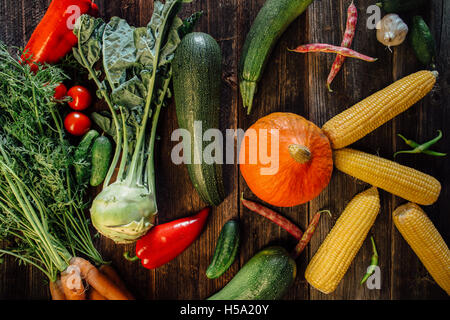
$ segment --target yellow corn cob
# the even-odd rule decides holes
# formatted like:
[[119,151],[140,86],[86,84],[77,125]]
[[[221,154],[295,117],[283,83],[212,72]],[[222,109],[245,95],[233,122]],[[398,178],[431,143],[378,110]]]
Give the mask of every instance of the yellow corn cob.
[[380,209],[380,201],[378,192],[376,188],[372,187],[356,196],[347,206],[326,238],[310,262],[305,273],[305,277],[309,284],[324,293],[328,294],[334,291],[345,274],[364,241],[370,229],[374,223]]
[[450,252],[448,247],[439,233],[431,221],[420,207],[412,202],[399,207],[394,211],[393,216],[394,224],[407,242],[411,247],[438,285],[442,288],[450,295]]
[[328,137],[334,149],[338,149],[343,148],[362,138],[377,128],[409,108],[429,93],[435,84],[438,73],[423,70],[410,75],[397,81],[384,89],[375,93],[352,107],[334,117],[324,124],[322,129]]
[[431,205],[438,199],[441,189],[441,183],[433,177],[419,171],[379,157],[351,149],[346,148],[334,151],[334,157],[335,165],[337,169],[358,179],[396,195],[409,201],[424,205]]

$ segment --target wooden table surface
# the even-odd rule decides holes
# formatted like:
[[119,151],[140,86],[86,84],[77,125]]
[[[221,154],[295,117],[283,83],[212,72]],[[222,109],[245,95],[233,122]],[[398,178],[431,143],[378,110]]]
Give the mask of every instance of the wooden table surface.
[[[366,28],[367,8],[376,0],[356,0],[359,20],[353,46],[355,50],[378,58],[378,62],[370,63],[348,58],[333,84],[335,92],[329,93],[324,84],[335,55],[321,54],[302,55],[291,53],[286,50],[300,44],[316,42],[341,43],[349,0],[316,0],[301,17],[290,26],[276,46],[260,84],[252,114],[247,116],[242,107],[237,84],[237,66],[244,40],[252,22],[265,0],[195,0],[192,4],[185,5],[182,15],[185,16],[199,10],[206,12],[195,30],[209,33],[217,40],[223,50],[223,91],[221,115],[221,128],[247,128],[259,118],[274,111],[286,111],[300,114],[320,126],[333,116],[400,78],[421,69],[409,45],[405,43],[390,52],[376,40],[375,31]],[[136,296],[141,299],[204,299],[224,286],[247,260],[268,244],[279,244],[291,249],[296,244],[288,234],[275,225],[243,208],[238,201],[242,191],[248,199],[256,199],[246,185],[237,166],[225,166],[225,177],[228,197],[215,209],[201,238],[179,257],[155,271],[146,270],[136,262],[128,262],[122,258],[123,252],[133,250],[133,246],[118,246],[103,237],[96,242],[105,259],[111,260]],[[298,260],[298,277],[285,299],[447,299],[445,292],[436,285],[421,263],[393,225],[391,216],[392,210],[405,201],[381,190],[382,209],[370,233],[374,236],[378,247],[382,280],[380,290],[370,290],[359,282],[369,263],[372,252],[368,238],[335,292],[329,295],[322,294],[307,284],[303,274],[307,265],[351,197],[369,186],[335,170],[330,184],[317,199],[307,204],[291,208],[275,208],[304,229],[312,215],[320,209],[330,209],[334,217],[322,219],[309,247]],[[437,43],[437,66],[440,76],[435,89],[421,102],[355,144],[355,148],[392,159],[394,151],[405,148],[397,133],[418,141],[430,140],[441,128],[445,136],[435,149],[449,153],[450,132],[447,128],[450,118],[449,106],[450,70],[450,2],[445,0],[433,0],[420,12],[429,24]],[[172,164],[170,160],[171,149],[177,142],[170,142],[170,134],[177,126],[173,102],[163,113],[159,126],[161,138],[157,144],[156,157],[157,193],[160,223],[189,215],[205,206],[192,187],[185,167]],[[10,45],[23,46],[44,14],[50,0],[0,0],[0,39]],[[448,244],[450,232],[450,157],[436,158],[423,155],[401,155],[396,161],[433,175],[439,179],[443,188],[438,203],[424,208]],[[47,299],[49,295],[45,277],[34,268],[19,265],[14,259],[7,258],[0,266],[0,299]],[[225,275],[216,280],[207,280],[205,271],[211,259],[220,229],[230,218],[240,218],[242,230],[242,242],[239,257]],[[116,15],[128,20],[133,25],[145,25],[151,18],[153,0],[97,0],[103,18],[108,18]]]

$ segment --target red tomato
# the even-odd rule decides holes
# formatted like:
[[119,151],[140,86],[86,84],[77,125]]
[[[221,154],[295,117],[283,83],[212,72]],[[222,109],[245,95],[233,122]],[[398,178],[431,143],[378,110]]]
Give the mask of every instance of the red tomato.
[[85,134],[90,130],[91,126],[91,120],[87,116],[82,113],[78,112],[73,112],[69,114],[68,114],[65,119],[64,121],[64,125],[67,131],[71,134],[77,136],[81,136]]
[[62,83],[55,88],[54,99],[57,100],[61,100],[66,96],[67,92],[67,87]]
[[89,91],[85,87],[79,86],[74,86],[68,91],[67,95],[72,98],[72,101],[68,103],[71,108],[78,111],[84,110],[88,108],[92,102],[92,97]]

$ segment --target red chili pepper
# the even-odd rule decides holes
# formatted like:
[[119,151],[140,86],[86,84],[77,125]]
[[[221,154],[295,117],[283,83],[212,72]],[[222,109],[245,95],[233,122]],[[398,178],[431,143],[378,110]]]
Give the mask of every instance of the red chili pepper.
[[294,250],[293,256],[296,258],[302,253],[309,243],[311,239],[314,234],[320,220],[321,214],[322,213],[328,213],[331,217],[331,212],[327,210],[323,210],[325,211],[321,211],[317,212],[311,221],[301,239],[297,245]]
[[133,260],[140,259],[143,266],[148,269],[155,269],[167,263],[175,258],[188,248],[200,235],[206,222],[211,209],[209,207],[202,210],[197,214],[193,216],[173,221],[165,224],[159,225],[153,228],[143,237],[136,242],[136,257],[128,260]]
[[291,51],[301,53],[317,52],[336,53],[348,57],[360,59],[369,62],[373,62],[377,60],[377,58],[373,58],[360,53],[348,48],[322,43],[314,43],[302,45],[293,50],[288,50]]
[[298,240],[301,240],[303,233],[296,225],[281,215],[274,211],[255,202],[244,199],[242,193],[241,197],[241,201],[244,206],[250,210],[268,219],[276,224],[285,230],[293,236]]
[[26,47],[21,59],[29,64],[32,70],[36,71],[38,67],[35,63],[47,63],[51,64],[56,63],[67,54],[71,51],[72,47],[77,44],[77,38],[73,32],[74,25],[77,18],[83,14],[89,14],[93,16],[98,16],[98,7],[94,4],[92,0],[53,0],[43,18],[34,31]]
[[[355,33],[358,15],[356,6],[355,6],[353,0],[348,8],[346,28],[342,42],[340,46],[348,48],[351,46]],[[335,77],[341,68],[345,60],[345,56],[338,54],[333,64],[329,75],[327,79],[327,86],[330,92],[333,92],[330,86]]]

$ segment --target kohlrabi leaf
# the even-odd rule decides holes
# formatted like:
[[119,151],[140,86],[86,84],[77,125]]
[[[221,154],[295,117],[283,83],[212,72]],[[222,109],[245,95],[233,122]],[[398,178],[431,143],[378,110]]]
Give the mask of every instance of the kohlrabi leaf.
[[163,66],[172,61],[174,57],[174,53],[181,41],[178,30],[183,26],[183,21],[179,17],[175,17],[171,26],[168,33],[166,42],[163,47],[161,51],[160,56],[159,67]]
[[147,94],[147,89],[140,78],[135,75],[133,78],[123,83],[112,92],[112,97],[114,101],[117,105],[124,106],[129,106],[131,107],[136,106],[140,106],[143,108],[145,104],[145,98]]
[[103,35],[103,56],[105,73],[111,87],[116,88],[127,80],[126,78],[128,70],[136,65],[136,48],[133,34],[135,28],[130,26],[125,20],[114,16],[106,26]]
[[[111,33],[108,37],[104,36],[104,39],[111,39],[116,38],[119,43],[121,38],[126,36],[122,33],[121,37],[113,34],[119,30],[128,30],[129,35],[132,31],[134,41],[132,42],[126,39],[128,55],[125,51],[121,54],[115,52],[118,50],[111,50],[114,46],[113,43],[106,45],[106,40],[104,52],[105,63],[108,68],[106,72],[109,83],[113,88],[111,95],[112,100],[115,105],[122,106],[127,112],[127,122],[134,126],[141,121],[148,95],[148,89],[153,78],[153,69],[154,61],[156,57],[154,51],[157,44],[155,37],[160,34],[161,24],[158,28],[157,22],[162,23],[161,17],[164,15],[168,7],[160,3],[155,4],[156,15],[154,14],[152,21],[147,27],[138,28],[134,29],[126,24],[117,20],[113,23],[108,23],[104,33]],[[158,56],[159,61],[158,68],[158,75],[154,80],[155,84],[154,89],[158,93],[152,97],[155,105],[162,104],[167,90],[165,87],[166,81],[170,79],[167,68],[162,68],[173,60],[175,50],[181,41],[178,30],[183,24],[182,20],[175,16],[167,29],[165,39],[159,39],[160,44],[160,48]],[[122,25],[113,33],[114,28],[110,28],[110,26]],[[148,116],[152,116],[151,111]],[[134,63],[131,62],[134,57]]]
[[88,15],[82,15],[77,21],[74,27],[74,34],[79,38],[79,45],[73,48],[73,52],[75,59],[82,65],[88,68],[92,68],[96,62],[100,60],[102,56],[102,38],[105,27],[105,24],[103,20],[94,18]]
[[[116,128],[114,122],[110,113],[106,111],[102,111],[100,112],[93,112],[91,115],[92,120],[100,127],[102,131],[111,136],[117,144],[116,135]],[[128,142],[131,148],[130,152],[132,151],[135,143],[134,138],[135,131],[135,127],[127,125],[126,130],[128,134]],[[125,112],[125,117],[128,117],[128,112]]]
[[117,144],[116,130],[115,125],[111,116],[108,112],[93,112],[91,115],[92,120],[106,133],[112,137],[116,142]]
[[154,57],[154,53],[155,39],[150,29],[146,27],[136,28],[134,32],[135,42],[137,53],[137,61],[147,69],[152,70],[153,66]]

